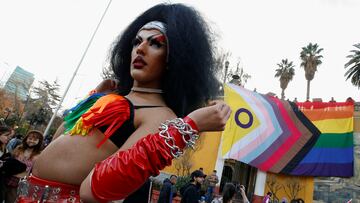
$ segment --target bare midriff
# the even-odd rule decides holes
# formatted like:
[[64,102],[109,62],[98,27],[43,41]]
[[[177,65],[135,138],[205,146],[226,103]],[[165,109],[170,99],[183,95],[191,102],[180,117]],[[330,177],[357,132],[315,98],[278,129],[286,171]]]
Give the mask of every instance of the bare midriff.
[[118,149],[112,142],[108,140],[99,148],[95,147],[101,142],[104,137],[103,133],[96,129],[94,129],[87,136],[73,135],[62,135],[45,148],[35,161],[32,173],[39,178],[75,185],[80,185],[82,182],[90,172],[96,163],[103,160],[117,151]]

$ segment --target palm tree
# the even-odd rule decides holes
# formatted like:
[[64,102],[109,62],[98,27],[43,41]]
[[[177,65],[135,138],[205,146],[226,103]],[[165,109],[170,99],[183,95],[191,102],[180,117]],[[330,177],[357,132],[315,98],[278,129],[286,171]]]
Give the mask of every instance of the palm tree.
[[347,81],[350,77],[351,79],[351,83],[359,88],[360,88],[360,43],[353,45],[359,50],[352,50],[349,52],[353,52],[353,55],[349,55],[346,57],[351,59],[345,64],[345,68],[350,68],[346,71],[345,76]]
[[293,65],[293,62],[288,62],[288,59],[282,59],[281,63],[279,63],[277,64],[279,68],[275,70],[276,72],[275,77],[279,77],[280,84],[281,90],[282,88],[281,99],[285,99],[285,94],[284,92],[287,87],[289,82],[292,80],[294,75],[295,75],[295,71],[294,69],[295,65]]
[[309,100],[310,90],[310,81],[313,80],[315,73],[317,70],[317,66],[318,66],[323,62],[320,60],[323,56],[319,54],[321,53],[319,52],[323,51],[323,48],[319,48],[318,44],[314,43],[316,44],[309,43],[306,47],[302,47],[302,50],[300,54],[300,57],[302,61],[300,67],[304,67],[305,73],[305,77],[307,81],[307,87],[306,100]]

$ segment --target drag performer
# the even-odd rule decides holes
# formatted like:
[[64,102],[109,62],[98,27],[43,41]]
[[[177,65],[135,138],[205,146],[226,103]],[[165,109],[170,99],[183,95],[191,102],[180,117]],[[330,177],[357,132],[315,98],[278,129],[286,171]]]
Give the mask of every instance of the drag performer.
[[[100,91],[95,91],[87,98],[69,111],[65,119],[65,134],[58,137],[40,154],[34,165],[31,176],[20,183],[18,202],[80,202],[80,197],[83,202],[104,202],[123,199],[128,202],[127,198],[141,189],[150,176],[157,176],[160,170],[171,164],[172,159],[181,156],[184,148],[194,146],[200,132],[223,130],[230,115],[230,109],[223,101],[207,102],[217,96],[219,85],[216,81],[213,53],[209,29],[200,16],[193,8],[180,4],[159,4],[146,11],[133,21],[125,30],[114,45],[110,57],[111,66],[119,82],[116,91],[105,94]],[[132,200],[139,203],[144,200]],[[143,196],[137,193],[137,197]]]

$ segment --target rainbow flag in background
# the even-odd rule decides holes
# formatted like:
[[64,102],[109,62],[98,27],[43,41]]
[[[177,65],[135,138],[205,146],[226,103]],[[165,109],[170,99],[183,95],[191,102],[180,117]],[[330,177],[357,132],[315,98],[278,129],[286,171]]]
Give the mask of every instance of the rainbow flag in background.
[[236,85],[228,84],[225,88],[225,100],[232,110],[232,114],[228,122],[222,137],[222,154],[224,158],[229,158],[241,161],[264,171],[269,171],[275,173],[280,173],[303,176],[331,176],[348,177],[353,176],[353,116],[354,106],[353,101],[343,102],[312,102],[296,103],[284,100],[250,91]]

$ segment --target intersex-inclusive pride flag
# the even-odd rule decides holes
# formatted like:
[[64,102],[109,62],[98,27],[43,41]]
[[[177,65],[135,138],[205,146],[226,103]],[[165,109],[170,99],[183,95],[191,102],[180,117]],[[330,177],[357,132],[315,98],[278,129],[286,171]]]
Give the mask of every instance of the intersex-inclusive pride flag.
[[279,99],[274,97],[253,92],[236,85],[229,84],[225,86],[225,102],[232,108],[232,114],[227,124],[222,137],[222,153],[223,157],[238,160],[264,171],[293,175],[306,176],[329,176],[348,177],[353,176],[353,165],[354,161],[353,148],[353,117],[354,105],[353,101],[341,102],[312,102],[296,103]]

